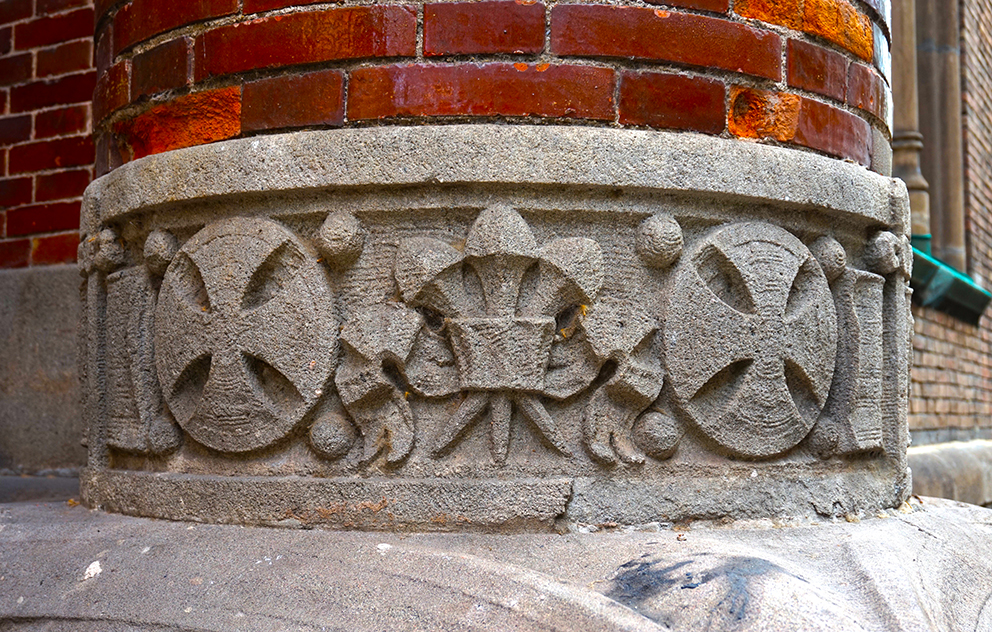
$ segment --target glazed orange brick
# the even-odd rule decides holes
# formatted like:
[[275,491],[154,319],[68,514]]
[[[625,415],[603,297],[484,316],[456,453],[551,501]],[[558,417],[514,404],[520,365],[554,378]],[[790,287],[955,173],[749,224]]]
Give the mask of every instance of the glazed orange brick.
[[27,267],[29,263],[31,244],[30,240],[26,239],[18,239],[16,240],[0,240],[0,267],[5,269]]
[[35,114],[34,130],[36,139],[50,138],[56,136],[72,135],[86,132],[88,128],[88,108],[84,105],[77,105],[68,107],[42,111]]
[[848,60],[844,55],[818,45],[796,40],[789,40],[787,47],[787,81],[790,86],[814,92],[843,102],[847,96]]
[[119,54],[123,49],[161,33],[189,24],[238,12],[238,0],[184,0],[180,2],[155,0],[133,0],[118,11],[115,17],[113,30],[114,40],[114,55]]
[[821,151],[840,158],[852,159],[867,167],[870,163],[872,138],[870,125],[865,120],[848,112],[811,99],[803,98],[800,110],[794,140],[797,144]]
[[797,95],[737,86],[733,86],[731,90],[728,117],[728,129],[735,136],[746,138],[771,138],[783,142],[792,140],[795,134],[802,99]]
[[214,29],[198,37],[195,44],[195,77],[197,81],[210,77],[248,70],[345,59],[412,56],[416,54],[417,17],[414,9],[406,6],[360,6],[274,16]]
[[240,132],[241,104],[241,88],[236,86],[190,94],[152,108],[134,118],[115,123],[114,132],[130,149],[132,159],[166,151],[205,144],[238,136]]
[[644,125],[659,128],[683,129],[718,135],[725,128],[725,87],[722,82],[709,79],[662,73],[645,72],[641,73],[626,72],[621,75],[619,98],[619,123],[627,125]]
[[804,0],[803,9],[803,30],[807,32],[824,38],[847,49],[869,63],[873,59],[874,47],[872,21],[846,0]]
[[551,48],[555,54],[563,56],[612,57],[673,62],[697,66],[718,68],[777,80],[781,78],[781,40],[777,34],[726,20],[704,16],[637,7],[617,7],[602,5],[558,5],[551,12]]
[[559,66],[491,63],[482,65],[466,64],[448,66],[438,65],[419,65],[363,68],[352,72],[349,84],[348,118],[352,120],[418,116],[531,116],[610,120],[614,118],[614,72],[610,69],[585,66]]
[[49,265],[75,262],[79,243],[79,236],[77,231],[63,234],[41,237],[32,239],[31,256],[31,264],[36,265]]
[[798,30],[802,28],[802,21],[801,0],[736,0],[734,10],[739,16],[754,19]]
[[35,202],[48,202],[56,200],[62,200],[80,197],[90,181],[89,171],[85,169],[66,171],[49,174],[36,175],[35,192]]
[[545,6],[541,3],[524,4],[513,0],[496,1],[439,3],[424,5],[424,54],[429,56],[444,55],[497,53],[537,54],[543,50],[545,30]]
[[189,51],[191,42],[190,38],[179,38],[162,44],[133,58],[131,75],[130,100],[136,100],[143,96],[176,88],[186,85],[188,80]]
[[94,150],[92,140],[88,135],[78,137],[60,138],[25,144],[16,146],[10,149],[9,162],[9,173],[18,174],[78,166],[88,166],[93,162]]
[[28,206],[18,208],[7,211],[7,236],[22,236],[36,233],[65,231],[78,229],[81,203],[77,201]]
[[92,37],[93,33],[93,8],[84,8],[72,12],[51,16],[46,16],[16,25],[14,32],[14,44],[16,49],[22,50],[63,43],[71,40]]
[[854,107],[864,110],[881,119],[885,119],[885,87],[882,79],[872,68],[858,63],[853,63],[850,68],[848,79],[847,102]]
[[110,67],[106,73],[98,80],[93,97],[93,115],[94,121],[99,122],[110,114],[128,104],[130,100],[131,60],[125,60]]
[[37,55],[35,77],[40,78],[70,73],[75,71],[86,70],[92,66],[92,43],[88,40],[66,43],[56,47],[38,51]]
[[52,81],[39,81],[17,86],[11,89],[10,102],[10,112],[25,112],[53,106],[88,102],[92,99],[96,80],[95,72],[87,72],[78,74],[68,75],[60,79]]
[[714,12],[725,13],[729,8],[729,0],[646,0],[650,4],[662,4]]
[[256,131],[270,129],[325,125],[340,126],[344,116],[344,74],[337,70],[328,70],[300,75],[282,76],[246,83],[243,88],[241,118],[241,126],[244,131]]

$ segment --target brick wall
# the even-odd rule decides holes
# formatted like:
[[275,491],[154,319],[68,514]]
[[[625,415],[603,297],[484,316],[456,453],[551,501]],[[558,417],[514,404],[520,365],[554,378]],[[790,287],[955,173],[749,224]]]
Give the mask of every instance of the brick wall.
[[93,66],[93,2],[86,0],[0,0],[0,175],[0,268],[74,262],[78,240],[79,212],[82,192],[93,176],[94,151],[91,136],[90,101],[96,78]]
[[98,174],[149,154],[258,133],[305,128],[497,119],[511,122],[604,125],[685,130],[785,144],[850,159],[884,172],[888,160],[887,85],[875,66],[888,56],[887,28],[880,21],[875,1],[853,3],[848,0],[735,0],[680,0],[634,5],[518,1],[329,5],[308,0],[205,0],[183,2],[99,0],[96,7],[98,84],[94,104]]
[[[937,434],[933,436],[986,436],[979,430],[992,428],[992,318],[987,310],[977,327],[972,327],[933,310],[914,308],[916,335],[914,339],[914,370],[910,407],[910,427],[926,440],[926,431],[954,429],[961,432],[957,435]],[[992,288],[992,99],[992,0],[962,0],[962,84],[964,111],[965,147],[966,213],[968,241],[969,271],[985,289]]]

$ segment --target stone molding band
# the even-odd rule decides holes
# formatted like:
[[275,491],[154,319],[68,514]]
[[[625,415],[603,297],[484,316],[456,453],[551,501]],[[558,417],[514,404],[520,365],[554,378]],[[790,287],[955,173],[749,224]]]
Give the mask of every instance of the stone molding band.
[[95,181],[87,190],[81,222],[82,233],[91,235],[102,222],[111,222],[140,210],[202,199],[255,194],[272,194],[347,187],[475,184],[642,189],[665,193],[710,194],[742,201],[773,201],[806,211],[818,208],[870,224],[907,227],[905,184],[850,163],[782,148],[689,134],[593,128],[479,124],[441,126],[389,127],[301,132],[227,141],[150,156],[128,164]]

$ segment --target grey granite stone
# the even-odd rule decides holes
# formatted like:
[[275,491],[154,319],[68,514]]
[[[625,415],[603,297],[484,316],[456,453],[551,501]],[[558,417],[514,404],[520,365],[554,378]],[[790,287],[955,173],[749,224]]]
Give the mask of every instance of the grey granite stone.
[[[642,522],[726,517],[867,515],[902,503],[910,486],[905,460],[910,320],[903,239],[908,220],[905,186],[852,165],[796,151],[691,135],[603,129],[456,125],[434,128],[369,128],[238,140],[138,160],[93,183],[86,195],[88,234],[79,256],[86,278],[86,418],[90,420],[90,467],[83,479],[86,502],[121,513],[264,525],[298,513],[320,523],[380,529],[551,529],[555,522]],[[366,508],[381,506],[390,519],[368,518]],[[512,490],[540,490],[532,501]]]
[[941,497],[984,506],[992,505],[992,440],[972,440],[941,443],[911,447],[908,453],[908,460],[913,472],[913,489],[915,494]]
[[992,628],[992,511],[925,497],[858,522],[846,520],[793,524],[770,520],[642,526],[626,529],[607,524],[584,525],[560,535],[412,534],[308,531],[157,521],[103,514],[65,505],[8,504],[0,506],[0,629],[21,631],[226,630],[638,630],[768,632],[803,630],[819,632],[869,631],[970,632]]
[[81,445],[86,431],[79,404],[80,397],[76,331],[80,318],[79,274],[75,266],[53,266],[44,268],[0,271],[0,415],[0,472],[22,474],[64,470],[69,474],[86,463],[86,449]]

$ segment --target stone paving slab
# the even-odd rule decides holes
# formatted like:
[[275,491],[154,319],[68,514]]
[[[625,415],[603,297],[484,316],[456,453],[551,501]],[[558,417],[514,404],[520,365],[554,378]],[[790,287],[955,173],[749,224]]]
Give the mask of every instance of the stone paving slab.
[[909,505],[860,522],[826,522],[789,525],[768,521],[619,528],[574,525],[563,535],[399,534],[258,528],[159,521],[106,514],[65,503],[0,505],[0,630],[599,630],[991,630],[992,621],[992,511],[946,500],[914,498]]

